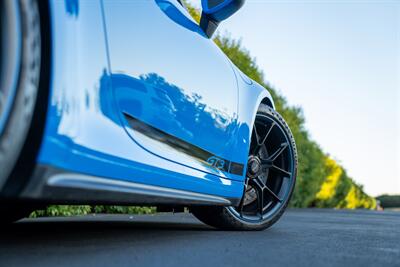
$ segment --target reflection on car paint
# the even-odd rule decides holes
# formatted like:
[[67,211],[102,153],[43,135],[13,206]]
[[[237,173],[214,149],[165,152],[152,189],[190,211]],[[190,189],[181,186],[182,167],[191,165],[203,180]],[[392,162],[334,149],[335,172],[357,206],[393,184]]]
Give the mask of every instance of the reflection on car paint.
[[[133,117],[130,114],[124,113],[125,117],[129,124],[134,130],[143,134],[152,139],[162,143],[176,150],[194,158],[196,160],[203,164],[216,168],[222,171],[232,173],[238,175],[243,175],[244,165],[239,163],[232,162],[219,158],[211,153],[193,145],[183,140],[164,132]],[[240,165],[242,167],[237,167]]]
[[[184,9],[184,8],[179,6],[180,10],[179,11],[178,6],[177,6],[168,1],[164,0],[156,0],[156,2],[159,7],[168,17],[169,18],[179,25],[191,31],[199,34],[204,37],[206,37],[206,36],[199,26],[190,16]],[[183,13],[183,12],[188,14],[186,16]]]
[[[136,125],[133,126],[134,129],[143,133],[154,140],[158,140],[171,147],[200,160],[202,164],[207,163],[208,158],[212,156],[213,154],[193,144],[196,138],[203,129],[214,135],[219,135],[221,140],[223,140],[223,136],[228,127],[236,127],[235,122],[229,123],[229,119],[220,112],[207,108],[206,104],[201,102],[201,97],[197,95],[188,96],[184,94],[184,90],[170,84],[163,78],[154,73],[143,75],[138,79],[122,74],[111,74],[111,81],[113,88],[112,92],[107,86],[106,72],[104,71],[100,81],[100,87],[99,91],[100,101],[100,109],[105,115],[116,123],[120,124],[121,113],[127,115],[122,118],[122,124],[127,127],[126,119],[128,116],[128,122],[136,121]],[[140,139],[140,136],[136,135],[131,137],[146,147],[145,141]],[[226,167],[217,169],[229,172],[230,161],[226,160]],[[119,114],[116,114],[112,100],[114,94]],[[186,124],[186,129],[181,122],[192,120],[193,124]],[[235,174],[242,175],[241,168],[237,168]],[[157,104],[157,110],[151,107]],[[212,165],[207,164],[207,166],[216,167]],[[232,163],[236,165],[241,163]]]

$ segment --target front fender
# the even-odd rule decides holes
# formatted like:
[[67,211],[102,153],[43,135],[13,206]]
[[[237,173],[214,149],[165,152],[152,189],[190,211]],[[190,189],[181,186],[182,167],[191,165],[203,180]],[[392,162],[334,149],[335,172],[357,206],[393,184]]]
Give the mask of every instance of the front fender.
[[238,82],[238,92],[239,96],[238,107],[238,122],[240,126],[238,128],[237,142],[235,148],[235,154],[238,158],[233,159],[239,162],[247,163],[248,156],[250,147],[251,137],[254,122],[259,105],[263,102],[267,102],[274,108],[274,103],[271,94],[262,86],[249,78],[235,66],[234,67]]

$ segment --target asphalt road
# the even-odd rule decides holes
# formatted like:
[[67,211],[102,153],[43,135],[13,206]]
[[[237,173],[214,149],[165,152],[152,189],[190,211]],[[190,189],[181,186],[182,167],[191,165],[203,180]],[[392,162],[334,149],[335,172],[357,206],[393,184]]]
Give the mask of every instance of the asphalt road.
[[400,212],[394,212],[311,210],[289,210],[278,223],[268,230],[259,232],[239,232],[217,231],[202,224],[189,214],[162,214],[146,216],[112,215],[102,215],[66,218],[25,219],[16,224],[0,230],[0,266],[53,266],[61,267],[86,266],[224,266],[395,266],[400,266]]

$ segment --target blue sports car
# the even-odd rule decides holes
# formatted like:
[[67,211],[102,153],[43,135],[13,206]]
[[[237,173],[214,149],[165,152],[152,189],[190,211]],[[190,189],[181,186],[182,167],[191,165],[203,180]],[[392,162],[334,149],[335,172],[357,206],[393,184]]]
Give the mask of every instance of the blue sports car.
[[200,25],[194,21],[181,0],[96,0],[90,1],[68,0],[12,0],[0,2],[0,209],[2,220],[10,222],[20,219],[36,208],[51,204],[94,204],[151,205],[163,210],[182,210],[185,206],[199,219],[205,223],[221,229],[254,230],[265,229],[278,220],[287,206],[295,185],[297,166],[296,146],[289,128],[281,116],[275,111],[273,99],[267,90],[249,78],[236,67],[216,45],[211,38],[219,23],[243,7],[244,0],[203,0]]

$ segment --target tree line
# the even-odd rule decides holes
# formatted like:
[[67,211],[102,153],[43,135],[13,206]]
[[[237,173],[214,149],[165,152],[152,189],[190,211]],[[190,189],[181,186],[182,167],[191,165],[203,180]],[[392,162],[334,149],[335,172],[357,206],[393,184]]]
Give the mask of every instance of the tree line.
[[[214,39],[215,42],[221,49],[239,69],[252,79],[267,89],[271,94],[274,100],[277,111],[284,117],[290,127],[296,141],[299,159],[299,166],[296,186],[291,202],[291,207],[310,207],[333,208],[360,208],[373,209],[377,206],[375,199],[367,195],[363,190],[362,186],[358,184],[351,178],[347,174],[345,169],[325,152],[320,147],[315,141],[311,139],[309,133],[305,127],[305,119],[301,108],[289,105],[285,97],[268,83],[264,78],[264,74],[248,50],[243,47],[240,40],[236,40],[227,35],[218,34]],[[200,12],[192,6],[186,0],[185,4],[193,18],[198,22],[200,21]]]

